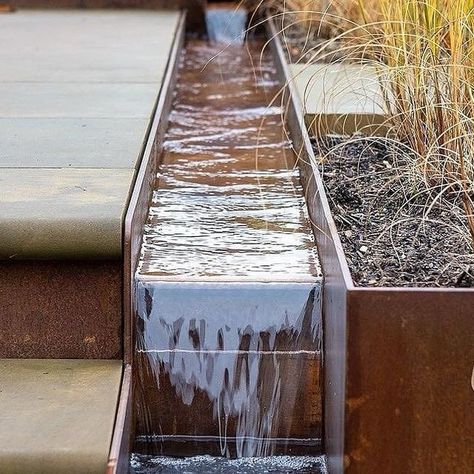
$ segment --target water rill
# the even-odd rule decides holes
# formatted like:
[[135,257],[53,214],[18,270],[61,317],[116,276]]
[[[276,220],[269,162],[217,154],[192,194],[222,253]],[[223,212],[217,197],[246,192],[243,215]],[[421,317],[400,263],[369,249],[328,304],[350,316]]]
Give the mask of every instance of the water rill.
[[[261,466],[269,472],[319,472],[320,459],[304,457],[321,453],[321,331],[319,266],[294,152],[284,126],[284,107],[272,55],[263,49],[264,42],[255,38],[243,46],[233,43],[226,46],[190,38],[182,53],[172,107],[145,228],[135,287],[136,308],[134,397],[135,401],[135,454],[132,465],[136,472],[181,472],[168,457],[185,457],[187,472],[253,472],[247,467],[225,466],[215,458],[267,458]],[[283,471],[281,464],[287,457],[295,462]],[[162,458],[147,458],[148,453]]]

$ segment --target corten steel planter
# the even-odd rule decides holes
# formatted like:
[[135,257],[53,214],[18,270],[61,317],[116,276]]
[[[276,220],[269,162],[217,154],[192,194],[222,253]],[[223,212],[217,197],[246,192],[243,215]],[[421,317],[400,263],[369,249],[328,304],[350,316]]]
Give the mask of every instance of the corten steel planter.
[[273,47],[280,58],[280,75],[288,84],[289,99],[287,117],[295,147],[299,152],[303,184],[317,242],[325,280],[323,301],[325,446],[330,473],[463,473],[472,472],[474,467],[474,289],[408,288],[360,288],[354,284],[329,205],[304,123],[301,104],[291,79],[274,24],[269,21]]

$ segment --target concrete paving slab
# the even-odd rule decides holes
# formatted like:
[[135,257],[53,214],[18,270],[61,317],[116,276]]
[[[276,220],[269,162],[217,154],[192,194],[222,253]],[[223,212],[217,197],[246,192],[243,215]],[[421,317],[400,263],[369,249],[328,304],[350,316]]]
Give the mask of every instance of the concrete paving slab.
[[156,84],[140,84],[136,83],[126,84],[42,83],[33,84],[27,83],[1,83],[0,117],[9,118],[78,118],[141,118],[150,119],[159,90]]
[[0,258],[118,258],[122,251],[122,220],[134,172],[132,169],[48,169],[34,168],[24,169],[4,168],[0,174]]
[[9,46],[0,49],[0,235],[0,258],[120,258],[122,250],[122,221],[134,175],[164,75],[180,14],[176,11],[21,10],[13,14],[0,16],[0,42]]
[[8,44],[10,47],[0,49],[0,64],[9,66],[0,68],[0,82],[10,81],[47,82],[151,82],[156,84],[160,82],[167,62],[169,45],[172,40],[179,16],[178,12],[126,11],[20,11],[14,14],[0,16],[0,44]]
[[105,472],[117,404],[122,371],[122,361],[76,360],[5,359],[0,361],[0,404],[2,408],[0,428],[0,470],[3,474],[44,473],[101,473]]
[[149,121],[145,119],[130,118],[126,119],[54,118],[0,118],[0,168],[5,167],[26,168],[30,167],[59,168],[67,167],[82,168],[135,168],[144,142]]
[[349,64],[293,64],[289,66],[303,104],[304,111],[310,124],[314,127],[319,127],[318,133],[345,133],[350,134],[358,131],[371,129],[372,132],[378,129],[386,120],[384,112],[381,90],[375,69],[368,66]]
[[337,63],[339,64],[291,64],[291,71],[304,104],[306,112],[310,114],[327,113],[325,114],[361,113],[376,114],[384,112],[380,102],[381,92],[375,69],[357,65]]
[[122,251],[122,222],[136,166],[139,159],[166,68],[180,14],[176,11],[21,10],[13,14],[0,16],[0,42],[9,46],[0,49],[0,229],[0,258],[119,258]]

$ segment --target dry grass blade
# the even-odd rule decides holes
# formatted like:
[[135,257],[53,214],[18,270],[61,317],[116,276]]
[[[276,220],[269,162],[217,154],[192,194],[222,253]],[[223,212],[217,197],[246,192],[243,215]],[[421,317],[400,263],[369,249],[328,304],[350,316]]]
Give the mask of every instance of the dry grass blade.
[[[443,188],[457,191],[447,199],[461,196],[462,206],[466,215],[466,224],[474,245],[474,88],[474,0],[320,0],[311,2],[312,19],[317,22],[320,33],[344,42],[345,57],[349,59],[364,57],[372,59],[379,74],[386,112],[395,138],[412,151],[413,162],[409,181],[421,181],[427,190]],[[300,18],[305,1],[287,0],[284,7]],[[318,61],[323,55],[318,54],[313,56]]]
[[441,186],[451,189],[453,182],[462,193],[463,206],[467,217],[467,224],[474,243],[474,223],[472,197],[474,189],[474,109],[472,97],[474,73],[473,48],[474,0],[380,0],[381,20],[373,46],[383,61],[381,83],[386,101],[387,111],[391,118],[393,129],[398,139],[409,145],[419,159],[413,164],[413,176],[417,179],[422,179],[428,188]]

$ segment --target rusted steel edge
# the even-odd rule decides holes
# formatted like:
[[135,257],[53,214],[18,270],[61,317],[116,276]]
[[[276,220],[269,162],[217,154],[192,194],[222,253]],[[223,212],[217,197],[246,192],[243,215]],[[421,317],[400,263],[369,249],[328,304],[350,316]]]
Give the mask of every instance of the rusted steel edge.
[[[272,19],[267,17],[266,24],[281,83],[286,95],[287,108],[285,113],[291,139],[297,155],[307,206],[318,248],[318,252],[323,272],[323,349],[322,353],[323,369],[323,445],[328,458],[330,473],[342,472],[344,445],[344,419],[346,355],[345,349],[346,341],[346,333],[345,318],[347,302],[346,289],[353,285],[342,247],[330,209],[307,130],[301,101],[289,69],[280,39],[279,33]],[[330,332],[331,325],[327,323],[330,318],[337,322],[337,329]]]
[[168,118],[172,100],[174,80],[179,63],[179,55],[184,42],[186,23],[186,11],[182,11],[177,26],[164,78],[162,84],[142,158],[134,183],[133,190],[129,202],[124,222],[124,306],[123,310],[124,318],[124,360],[126,364],[132,364],[132,350],[133,330],[132,326],[133,282],[137,266],[142,239],[143,228],[148,212],[149,203],[151,196],[157,163],[160,158],[163,138],[168,122]]
[[129,463],[131,439],[131,423],[133,414],[132,399],[132,390],[131,367],[128,363],[125,367],[122,378],[121,389],[118,404],[111,446],[106,470],[106,474],[126,474],[129,470]]
[[[294,149],[298,159],[298,164],[302,174],[302,179],[312,225],[317,237],[322,236],[332,241],[335,251],[341,262],[341,271],[348,286],[353,286],[349,269],[345,260],[343,249],[324,189],[322,179],[316,161],[305,122],[302,103],[287,63],[285,54],[280,39],[280,35],[272,18],[267,17],[266,24],[269,44],[274,54],[277,71],[286,99],[286,108],[285,115]],[[317,202],[319,209],[314,209]]]
[[[434,300],[432,304],[426,304],[424,309],[427,314],[440,315],[452,313],[453,302],[458,311],[460,321],[469,331],[469,306],[474,307],[474,289],[433,288],[408,288],[386,287],[368,288],[356,287],[351,276],[348,264],[329,205],[305,124],[302,103],[291,75],[277,29],[272,19],[268,17],[266,24],[282,84],[288,97],[286,118],[293,144],[298,155],[307,204],[317,243],[324,279],[323,301],[324,351],[324,418],[325,448],[328,459],[329,472],[339,474],[348,469],[352,472],[364,472],[364,463],[352,465],[351,449],[357,448],[358,426],[346,418],[346,400],[350,395],[347,384],[358,385],[354,381],[361,376],[361,368],[356,359],[361,340],[354,341],[355,335],[361,336],[364,332],[363,328],[358,326],[361,314],[372,300],[384,301],[384,308],[365,310],[368,320],[382,317],[381,313],[400,318],[400,307],[413,307],[413,298],[417,295],[424,301]],[[374,382],[366,378],[359,387],[363,390],[366,383]],[[376,335],[370,334],[372,345]],[[354,334],[349,334],[348,325]]]
[[124,247],[123,254],[124,280],[123,297],[124,338],[124,370],[109,457],[105,474],[126,474],[129,470],[129,462],[132,427],[133,410],[132,403],[132,314],[133,280],[137,265],[142,238],[142,231],[148,211],[148,205],[151,197],[154,175],[160,155],[163,138],[167,125],[173,90],[173,82],[179,62],[179,55],[184,42],[186,23],[186,10],[180,14],[164,77],[153,114],[153,118],[147,134],[147,138],[139,168],[136,174],[124,221],[123,236]]

